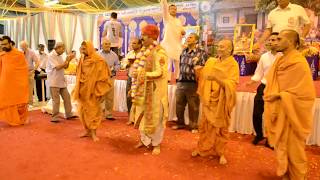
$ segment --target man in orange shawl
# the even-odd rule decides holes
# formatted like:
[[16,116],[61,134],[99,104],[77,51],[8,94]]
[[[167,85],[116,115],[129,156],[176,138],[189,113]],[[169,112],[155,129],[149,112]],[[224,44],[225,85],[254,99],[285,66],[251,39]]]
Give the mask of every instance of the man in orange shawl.
[[132,74],[136,80],[132,83],[137,85],[135,94],[133,97],[133,102],[134,106],[130,115],[135,118],[135,125],[139,127],[141,137],[140,142],[135,148],[152,145],[153,147],[152,155],[156,155],[160,154],[160,145],[162,141],[166,123],[168,118],[168,95],[167,88],[168,84],[167,77],[167,67],[168,59],[164,49],[157,43],[157,41],[159,34],[159,28],[155,25],[147,25],[142,30],[142,37],[143,47],[140,52],[141,56],[137,56],[135,63],[138,61],[139,66]]
[[278,52],[282,52],[283,56],[277,59],[267,75],[267,83],[264,94],[265,106],[265,110],[264,114],[266,135],[267,135],[270,145],[274,147],[278,163],[277,175],[294,180],[306,179],[307,167],[307,158],[305,152],[305,144],[307,136],[310,135],[312,123],[312,110],[315,98],[315,88],[313,83],[310,69],[304,56],[297,51],[297,47],[299,44],[299,37],[298,33],[292,30],[284,30],[280,32],[275,45]]
[[109,68],[102,57],[97,54],[91,42],[86,41],[81,44],[81,50],[82,56],[79,63],[77,70],[77,77],[76,84],[75,88],[73,92],[73,97],[78,103],[78,114],[83,125],[86,131],[81,137],[91,137],[95,142],[99,140],[96,134],[96,130],[99,126],[103,117],[101,103],[103,100],[103,96],[110,90],[111,86],[110,77],[111,73]]
[[223,40],[218,43],[218,47],[217,51],[219,58],[210,58],[206,63],[204,68],[200,71],[200,75],[198,91],[202,105],[202,113],[199,128],[199,136],[200,136],[196,150],[192,152],[192,156],[198,156],[196,155],[205,156],[217,155],[220,157],[219,164],[226,164],[227,161],[224,155],[227,139],[228,129],[230,122],[230,118],[231,112],[236,102],[236,85],[239,80],[239,67],[232,55],[233,51],[233,45],[231,40]]
[[25,58],[23,53],[12,47],[12,42],[9,36],[3,36],[0,40],[3,52],[0,52],[0,120],[4,120],[10,125],[14,126],[18,125],[22,125],[26,123],[27,118],[29,90],[28,79],[28,69],[27,62]]

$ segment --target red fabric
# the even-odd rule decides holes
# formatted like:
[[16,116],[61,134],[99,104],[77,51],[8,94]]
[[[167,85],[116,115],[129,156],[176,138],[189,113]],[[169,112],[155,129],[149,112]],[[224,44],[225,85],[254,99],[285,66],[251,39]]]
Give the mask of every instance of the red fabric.
[[159,29],[156,25],[150,24],[146,25],[142,30],[142,34],[146,35],[151,38],[155,40],[157,40],[160,33]]

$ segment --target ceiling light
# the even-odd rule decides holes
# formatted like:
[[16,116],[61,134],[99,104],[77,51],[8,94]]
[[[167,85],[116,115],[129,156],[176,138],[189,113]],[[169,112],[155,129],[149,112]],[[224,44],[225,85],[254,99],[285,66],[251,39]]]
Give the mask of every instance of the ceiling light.
[[44,5],[45,6],[51,6],[59,3],[59,0],[45,0]]

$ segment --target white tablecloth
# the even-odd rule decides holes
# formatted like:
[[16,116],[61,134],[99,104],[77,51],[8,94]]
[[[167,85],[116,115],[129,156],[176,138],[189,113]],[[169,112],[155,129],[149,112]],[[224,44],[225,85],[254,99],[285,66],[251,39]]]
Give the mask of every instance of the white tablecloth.
[[127,96],[126,91],[127,81],[125,80],[115,80],[114,83],[114,108],[113,106],[114,111],[122,112],[126,112],[128,111],[126,99]]
[[[237,92],[237,103],[232,113],[231,118],[231,123],[229,129],[230,132],[237,132],[243,134],[252,134],[254,133],[252,121],[253,104],[254,100],[255,93],[247,92]],[[126,96],[126,80],[115,80],[114,85],[114,111],[125,112],[127,111]],[[308,139],[307,142],[308,145],[320,145],[320,98],[317,98],[313,109],[314,119],[312,133]],[[168,85],[169,111],[169,120],[176,120],[176,101],[175,97],[176,85]],[[67,77],[68,83],[69,83],[68,88],[69,92],[73,91],[75,81],[75,77]],[[44,109],[48,112],[52,112],[52,104],[50,100],[47,105]],[[187,125],[189,121],[187,107],[185,113],[185,119]],[[63,103],[61,99],[61,105],[60,112],[64,113]],[[73,112],[76,113],[76,104],[72,102],[73,108]],[[201,114],[201,108],[200,111]]]
[[[70,94],[71,97],[71,93],[75,86],[76,80],[76,76],[72,75],[65,75],[65,78],[68,85],[67,86],[68,91]],[[50,99],[46,105],[47,106],[42,107],[42,112],[46,112],[47,113],[52,114],[52,99]],[[77,115],[77,103],[72,101],[72,97],[71,99],[72,107],[72,113],[75,115]],[[59,111],[61,114],[65,114],[65,111],[62,98],[60,96],[60,107]]]
[[[252,118],[254,99],[255,93],[247,92],[237,92],[237,103],[231,114],[231,121],[229,129],[230,132],[237,132],[243,134],[254,134],[254,131],[252,122]],[[310,136],[307,140],[307,145],[316,145],[320,146],[320,98],[317,98],[314,105],[313,114],[313,126],[312,131]],[[171,120],[176,117],[175,104],[175,97],[176,85],[168,85],[169,108],[170,106],[169,112],[169,116]],[[185,120],[188,122],[187,110],[185,113]]]

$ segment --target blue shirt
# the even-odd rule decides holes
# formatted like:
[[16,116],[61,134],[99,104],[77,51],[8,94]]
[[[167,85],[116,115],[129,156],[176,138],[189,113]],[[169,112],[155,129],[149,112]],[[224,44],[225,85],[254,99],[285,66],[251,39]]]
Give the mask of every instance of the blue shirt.
[[109,52],[106,52],[102,50],[100,50],[99,53],[103,58],[108,65],[111,71],[112,76],[115,76],[117,71],[119,70],[120,66],[118,55],[114,52],[110,50]]
[[196,48],[192,50],[191,49],[190,53],[188,48],[185,48],[182,52],[181,56],[180,57],[180,72],[178,80],[178,82],[196,82],[195,72],[194,67],[197,66],[204,66],[208,58],[208,56],[205,51],[199,48]]

